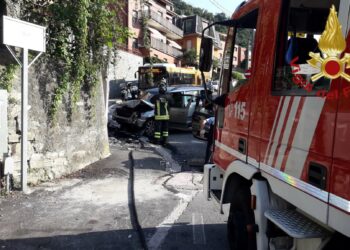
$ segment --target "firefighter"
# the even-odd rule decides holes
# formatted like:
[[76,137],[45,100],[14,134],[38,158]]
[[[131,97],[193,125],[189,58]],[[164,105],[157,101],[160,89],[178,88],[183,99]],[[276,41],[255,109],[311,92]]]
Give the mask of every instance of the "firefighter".
[[155,106],[155,126],[154,141],[157,145],[158,144],[160,143],[164,145],[167,144],[168,140],[168,133],[169,113],[168,106],[172,104],[172,100],[169,95],[166,94],[167,91],[166,80],[163,78],[159,84],[158,89],[159,87],[159,93],[155,95],[151,98],[151,102],[156,105]]

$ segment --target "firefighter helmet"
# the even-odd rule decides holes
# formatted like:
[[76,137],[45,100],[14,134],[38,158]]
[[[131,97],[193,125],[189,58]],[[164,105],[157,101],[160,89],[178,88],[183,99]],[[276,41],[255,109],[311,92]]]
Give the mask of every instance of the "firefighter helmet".
[[167,91],[167,87],[165,83],[161,82],[158,87],[159,89],[159,93],[161,94],[165,94]]

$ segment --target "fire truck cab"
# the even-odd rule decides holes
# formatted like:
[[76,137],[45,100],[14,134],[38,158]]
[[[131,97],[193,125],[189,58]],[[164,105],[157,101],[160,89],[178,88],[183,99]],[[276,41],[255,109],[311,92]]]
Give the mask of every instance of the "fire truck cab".
[[[235,24],[228,28],[228,32],[221,71],[219,95],[224,96],[224,105],[218,107],[216,111],[212,163],[204,165],[204,192],[207,198],[216,197],[221,204],[231,203],[228,219],[228,237],[232,249],[339,249],[350,249],[349,245],[344,245],[350,238],[350,152],[350,69],[350,33],[349,0],[250,0],[241,4],[231,17]],[[202,50],[204,60],[206,51]]]

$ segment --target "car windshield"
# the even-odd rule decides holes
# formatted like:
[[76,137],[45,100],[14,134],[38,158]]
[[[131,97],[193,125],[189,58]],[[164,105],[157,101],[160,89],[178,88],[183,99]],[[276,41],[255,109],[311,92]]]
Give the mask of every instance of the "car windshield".
[[144,101],[150,102],[151,97],[152,99],[153,94],[149,93],[150,92],[146,92],[139,98]]

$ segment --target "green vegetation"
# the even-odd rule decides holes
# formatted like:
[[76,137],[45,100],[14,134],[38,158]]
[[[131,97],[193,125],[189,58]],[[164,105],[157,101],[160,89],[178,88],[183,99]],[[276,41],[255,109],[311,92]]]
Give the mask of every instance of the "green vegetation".
[[254,33],[252,29],[238,29],[237,34],[236,44],[237,44],[243,47],[247,48],[250,40],[251,42],[253,39],[253,35]]
[[183,54],[182,61],[185,67],[186,66],[191,66],[198,67],[198,57],[196,52],[195,49],[190,49],[192,50],[185,51]]
[[232,78],[237,80],[241,80],[245,79],[244,75],[243,74],[239,72],[233,71],[232,74]]
[[53,119],[57,112],[64,96],[68,95],[71,104],[71,109],[74,111],[76,103],[81,99],[82,90],[86,92],[90,97],[94,97],[97,84],[99,84],[99,74],[107,68],[112,56],[115,54],[117,46],[124,42],[130,34],[127,28],[123,27],[120,16],[123,11],[123,0],[63,0],[59,1],[41,0],[36,1],[28,0],[23,0],[21,7],[21,18],[27,21],[33,22],[47,27],[47,50],[42,61],[55,71],[53,73],[56,77],[58,82],[55,90],[52,96],[52,103],[49,114]]
[[[191,6],[193,5],[188,4],[181,0],[173,0],[174,8],[175,8],[175,12],[180,15],[187,15],[185,16],[197,15],[212,22],[217,21],[221,21],[229,19],[229,17],[227,17],[225,13],[220,13],[214,14],[204,9],[196,7]],[[223,26],[216,26],[216,30],[220,32],[225,33],[227,32],[227,28]]]
[[141,27],[143,43],[143,45],[146,49],[150,49],[151,44],[149,31],[148,28],[148,23],[149,19],[148,17],[144,15],[143,11],[142,11],[140,23]]
[[19,65],[16,63],[12,64],[10,64],[3,68],[0,72],[0,89],[4,89],[10,92],[12,88],[12,82],[14,78],[17,68],[18,70]]

